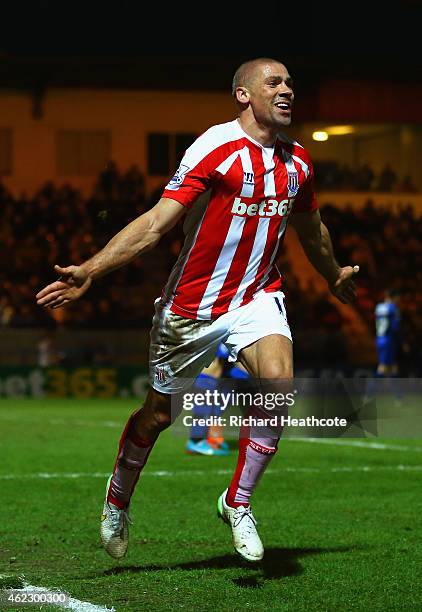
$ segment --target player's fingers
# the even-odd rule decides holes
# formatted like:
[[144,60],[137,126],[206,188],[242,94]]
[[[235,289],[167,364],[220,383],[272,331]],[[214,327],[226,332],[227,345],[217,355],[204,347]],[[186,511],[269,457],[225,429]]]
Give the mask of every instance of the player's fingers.
[[352,267],[348,267],[348,268],[344,277],[348,282],[354,282],[350,279],[352,279],[354,275],[356,275],[359,271],[359,266],[356,266]]
[[69,300],[67,299],[65,299],[51,305],[50,308],[55,309],[65,305],[65,304],[69,302]]
[[342,291],[347,287],[351,287],[356,290],[356,286],[354,282],[351,278],[351,276],[343,276],[337,280],[334,286],[334,288],[340,291]]
[[58,273],[62,275],[65,275],[71,273],[71,270],[72,266],[68,267],[62,267],[58,265],[54,265],[54,270]]
[[352,267],[350,266],[343,268],[341,273],[334,285],[336,287],[340,286],[341,284],[350,279],[356,274],[358,273],[360,269],[359,266],[356,265]]
[[334,285],[335,288],[341,288],[351,275],[351,273],[346,270],[343,270],[341,274],[337,280],[336,281]]
[[49,302],[48,307],[53,309],[62,306],[66,303],[70,301],[67,297],[61,296],[60,296],[54,300],[50,303]]
[[58,287],[51,286],[46,288],[42,291],[38,293],[36,297],[37,299],[37,303],[42,305],[49,301],[56,296],[61,289],[62,288]]
[[37,300],[44,297],[53,292],[67,288],[69,286],[61,281],[55,281],[49,285],[44,288],[36,294],[36,298]]
[[51,285],[49,285],[45,287],[36,294],[36,299],[38,300],[49,294],[52,289],[52,285],[56,284],[54,283]]
[[62,290],[58,290],[60,291],[54,291],[42,296],[38,299],[37,300],[37,304],[41,306],[50,306],[53,301],[62,296]]

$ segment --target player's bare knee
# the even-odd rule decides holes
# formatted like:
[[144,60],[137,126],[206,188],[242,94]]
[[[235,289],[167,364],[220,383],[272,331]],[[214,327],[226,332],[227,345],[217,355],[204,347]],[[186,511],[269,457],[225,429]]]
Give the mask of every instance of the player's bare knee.
[[150,401],[151,415],[155,425],[158,430],[161,431],[169,427],[172,421],[171,414],[171,396],[167,394],[163,394],[155,391],[150,394]]
[[171,425],[172,421],[171,411],[170,406],[167,407],[161,406],[153,408],[153,415],[154,422],[158,430],[161,431],[167,428]]
[[261,378],[263,378],[276,381],[280,380],[291,381],[293,378],[293,369],[291,364],[277,361],[268,361],[262,368],[261,374]]
[[142,410],[140,411],[142,416],[147,421],[147,425],[157,432],[167,428],[171,423],[171,395],[160,393],[153,389],[150,388]]

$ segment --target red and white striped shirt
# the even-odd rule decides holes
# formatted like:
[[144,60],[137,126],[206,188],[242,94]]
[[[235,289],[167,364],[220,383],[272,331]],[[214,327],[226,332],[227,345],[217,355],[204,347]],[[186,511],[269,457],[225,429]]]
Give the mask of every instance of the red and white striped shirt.
[[[318,208],[313,188],[313,168],[308,153],[298,144],[280,133],[274,147],[264,147],[246,134],[238,123],[238,119],[224,124],[213,126],[200,136],[187,150],[176,173],[164,190],[163,196],[177,201],[189,209],[184,225],[185,243],[163,291],[162,302],[175,313],[187,318],[209,320],[250,302],[261,289],[270,292],[280,290],[282,279],[274,263],[291,212],[310,212]],[[206,192],[210,192],[210,198],[198,198]]]

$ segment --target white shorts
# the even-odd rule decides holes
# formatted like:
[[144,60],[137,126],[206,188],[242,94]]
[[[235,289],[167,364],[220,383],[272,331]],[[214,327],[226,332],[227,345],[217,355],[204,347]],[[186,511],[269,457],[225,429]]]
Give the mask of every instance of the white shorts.
[[236,362],[239,351],[266,336],[274,334],[282,335],[292,340],[284,305],[284,293],[280,291],[269,293],[261,291],[250,303],[228,312],[213,321],[189,319],[173,313],[168,307],[163,307],[159,298],[155,302],[155,312],[151,334],[149,366],[151,386],[157,391],[170,394],[178,393],[190,387],[201,371],[213,361],[218,345],[223,341],[229,352],[229,361]]

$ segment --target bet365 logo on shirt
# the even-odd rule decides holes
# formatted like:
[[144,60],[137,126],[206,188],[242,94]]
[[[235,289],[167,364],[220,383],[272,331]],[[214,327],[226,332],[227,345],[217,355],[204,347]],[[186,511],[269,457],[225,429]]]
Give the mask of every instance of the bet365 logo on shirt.
[[242,202],[240,197],[235,197],[231,211],[234,215],[241,216],[252,216],[269,217],[277,215],[283,217],[289,214],[293,206],[294,198],[288,198],[280,201],[273,199],[265,199],[259,203],[246,204],[245,202]]

